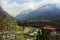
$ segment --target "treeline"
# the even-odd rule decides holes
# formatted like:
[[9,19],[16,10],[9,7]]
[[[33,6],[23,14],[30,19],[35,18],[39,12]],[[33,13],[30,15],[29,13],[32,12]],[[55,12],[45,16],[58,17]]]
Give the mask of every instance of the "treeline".
[[19,23],[19,25],[26,26],[39,27],[37,28],[42,27],[43,27],[47,25],[55,27],[58,29],[60,28],[60,19],[53,19],[55,20],[47,21],[37,21],[35,22],[31,21],[33,22],[28,22],[26,21],[22,23]]

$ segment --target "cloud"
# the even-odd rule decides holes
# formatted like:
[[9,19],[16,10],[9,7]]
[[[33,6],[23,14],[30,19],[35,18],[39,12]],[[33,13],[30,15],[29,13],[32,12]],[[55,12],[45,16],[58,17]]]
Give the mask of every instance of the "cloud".
[[1,5],[5,11],[7,11],[10,15],[15,17],[17,15],[24,10],[33,9],[35,8],[36,4],[35,2],[29,2],[21,4],[16,3],[18,2],[9,3],[5,0],[2,0],[1,3]]
[[[60,0],[43,0],[39,2],[38,3],[33,1],[34,0],[30,0],[27,2],[21,3],[17,3],[16,0],[11,3],[7,2],[7,0],[1,0],[1,5],[5,11],[7,11],[10,15],[14,17],[25,10],[30,10],[31,8],[31,11],[35,10],[39,7],[41,7],[47,4],[56,4],[56,7],[59,8],[60,8]],[[26,1],[28,0],[24,0]]]

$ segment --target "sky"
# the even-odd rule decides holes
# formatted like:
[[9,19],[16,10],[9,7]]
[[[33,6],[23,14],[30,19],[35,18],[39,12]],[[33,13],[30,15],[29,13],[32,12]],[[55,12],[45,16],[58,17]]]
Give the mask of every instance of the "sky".
[[26,10],[31,10],[31,11],[35,10],[39,7],[41,7],[48,4],[55,4],[57,8],[59,8],[60,10],[60,0],[1,0],[0,3],[0,4],[4,10],[8,12],[11,16],[15,17],[16,16],[22,12],[24,12]]

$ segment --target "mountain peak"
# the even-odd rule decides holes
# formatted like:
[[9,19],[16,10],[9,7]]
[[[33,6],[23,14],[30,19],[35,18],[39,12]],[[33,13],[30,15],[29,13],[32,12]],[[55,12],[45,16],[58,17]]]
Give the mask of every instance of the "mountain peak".
[[[37,9],[30,12],[26,11],[28,12],[27,15],[25,11],[23,15],[22,13],[22,17],[20,14],[16,16],[17,19],[22,20],[29,20],[36,19],[34,20],[39,19],[50,19],[57,18],[59,14],[60,17],[60,9],[57,8],[55,4],[49,4],[45,5],[41,7],[37,8]],[[21,18],[20,19],[20,17],[21,17]]]

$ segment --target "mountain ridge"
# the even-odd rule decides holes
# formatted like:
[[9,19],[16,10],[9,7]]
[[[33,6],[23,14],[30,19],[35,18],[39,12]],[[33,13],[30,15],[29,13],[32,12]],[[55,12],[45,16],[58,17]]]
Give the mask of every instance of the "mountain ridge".
[[[21,19],[22,20],[26,20],[39,19],[51,19],[60,17],[60,9],[57,8],[56,5],[50,4],[46,5],[42,6],[44,7],[37,8],[37,9],[26,14],[25,15],[26,12],[23,13],[25,14],[20,15],[20,14],[15,17],[20,20]],[[17,18],[20,17],[22,18]]]

